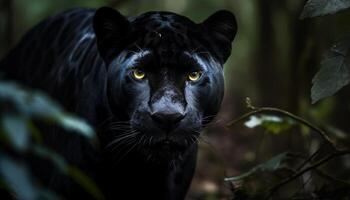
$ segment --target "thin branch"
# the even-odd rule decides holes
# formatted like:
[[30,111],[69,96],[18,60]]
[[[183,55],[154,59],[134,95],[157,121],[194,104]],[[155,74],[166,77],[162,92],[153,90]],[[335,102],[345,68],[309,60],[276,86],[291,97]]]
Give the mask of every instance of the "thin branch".
[[331,154],[323,159],[308,167],[296,173],[292,176],[288,178],[287,178],[271,189],[270,188],[270,192],[266,199],[270,199],[276,191],[282,187],[283,186],[297,178],[307,172],[311,170],[313,170],[324,164],[333,159],[341,156],[348,155],[350,154],[350,151],[348,150],[344,150],[346,151],[338,151],[334,153]]
[[312,159],[316,157],[316,156],[321,150],[324,144],[323,143],[319,149],[318,149],[310,156],[298,167],[295,169],[298,171],[300,170],[306,165],[310,162],[312,161]]
[[271,113],[283,115],[288,117],[308,127],[316,132],[328,143],[337,151],[339,151],[333,142],[327,135],[324,131],[315,125],[308,121],[302,118],[287,111],[281,109],[269,107],[264,107],[258,108],[250,106],[254,110],[243,115],[237,119],[227,124],[227,127],[231,127],[236,124],[244,120],[245,120],[251,116],[256,115],[262,113]]
[[343,180],[339,179],[328,174],[327,174],[321,170],[317,169],[314,170],[316,174],[325,179],[331,180],[331,181],[339,183],[345,185],[350,186],[350,182]]
[[301,176],[305,173],[311,170],[317,170],[318,167],[326,163],[335,158],[346,155],[350,155],[350,150],[342,150],[338,149],[334,143],[327,135],[324,131],[317,126],[306,120],[302,118],[287,111],[281,109],[269,107],[260,107],[262,108],[255,107],[251,104],[251,100],[247,97],[246,101],[248,109],[249,108],[253,110],[243,115],[237,119],[227,124],[227,127],[231,127],[236,124],[252,116],[263,113],[271,113],[285,116],[290,118],[306,126],[321,136],[325,140],[326,144],[328,144],[332,147],[334,151],[326,157],[316,162],[316,163],[305,168],[306,164],[311,162],[318,153],[324,144],[322,144],[321,148],[316,151],[301,164],[293,175],[283,180],[278,184],[271,188],[269,193],[266,197],[266,199],[270,199],[274,194],[277,191],[283,186]]
[[305,187],[310,183],[312,179],[312,175],[310,175],[305,182],[304,180],[303,183],[299,189],[291,196],[294,197],[297,195],[303,190],[305,191]]

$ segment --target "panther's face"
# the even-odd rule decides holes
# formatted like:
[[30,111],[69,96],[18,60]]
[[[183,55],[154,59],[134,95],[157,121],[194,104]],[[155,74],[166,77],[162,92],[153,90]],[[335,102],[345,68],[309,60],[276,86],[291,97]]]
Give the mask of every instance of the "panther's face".
[[182,16],[167,12],[149,12],[134,18],[126,19],[116,11],[108,8],[103,8],[97,11],[94,20],[94,29],[96,33],[99,50],[108,67],[108,78],[107,89],[108,101],[113,113],[120,121],[118,125],[122,132],[113,140],[116,144],[124,139],[128,139],[129,146],[137,146],[136,150],[148,157],[172,159],[180,157],[191,146],[195,144],[202,128],[213,119],[219,110],[224,91],[223,65],[230,53],[232,41],[236,32],[236,24],[234,16],[227,11],[219,11],[199,25]]

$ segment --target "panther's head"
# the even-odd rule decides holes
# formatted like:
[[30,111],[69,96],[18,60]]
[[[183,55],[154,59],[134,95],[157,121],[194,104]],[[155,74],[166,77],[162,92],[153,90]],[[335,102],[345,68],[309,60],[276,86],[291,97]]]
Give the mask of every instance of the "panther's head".
[[148,12],[136,17],[126,18],[118,12],[110,8],[101,8],[95,13],[93,26],[97,39],[98,49],[108,68],[107,96],[109,104],[113,113],[120,121],[116,128],[124,129],[123,122],[131,126],[115,139],[115,143],[121,142],[124,138],[130,146],[135,146],[142,152],[156,157],[173,158],[182,154],[192,145],[196,142],[202,128],[214,118],[220,107],[224,91],[223,65],[230,55],[231,45],[236,33],[237,27],[234,15],[228,11],[218,11],[201,23],[196,23],[185,17],[169,12]]

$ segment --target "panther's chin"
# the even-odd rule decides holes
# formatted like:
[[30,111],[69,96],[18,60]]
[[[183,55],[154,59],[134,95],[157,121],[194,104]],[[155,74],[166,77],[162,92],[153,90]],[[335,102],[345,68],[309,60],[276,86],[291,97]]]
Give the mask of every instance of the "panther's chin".
[[190,142],[179,142],[169,139],[165,138],[165,139],[160,140],[150,145],[144,147],[142,153],[144,158],[147,163],[150,163],[158,165],[166,165],[169,167],[174,167],[173,165],[182,160],[187,151],[191,146],[196,144],[194,142],[188,143]]

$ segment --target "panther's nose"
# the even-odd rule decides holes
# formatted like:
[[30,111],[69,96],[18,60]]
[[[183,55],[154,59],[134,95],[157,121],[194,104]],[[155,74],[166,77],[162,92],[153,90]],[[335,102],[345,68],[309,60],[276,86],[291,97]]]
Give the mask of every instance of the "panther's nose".
[[166,112],[156,112],[151,114],[151,118],[152,118],[154,122],[156,122],[158,126],[164,130],[168,131],[172,129],[177,126],[180,121],[185,117],[185,114],[183,114],[179,112],[170,112],[172,113]]

